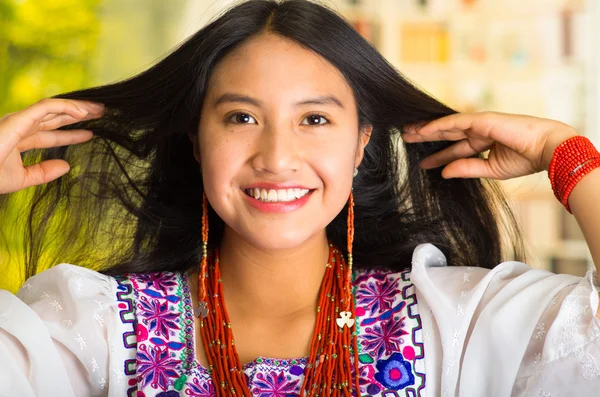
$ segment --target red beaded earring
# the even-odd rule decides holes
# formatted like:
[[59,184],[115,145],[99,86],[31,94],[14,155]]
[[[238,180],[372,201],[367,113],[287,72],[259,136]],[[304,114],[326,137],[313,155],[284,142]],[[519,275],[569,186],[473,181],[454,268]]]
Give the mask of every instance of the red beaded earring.
[[206,280],[208,268],[208,228],[208,201],[205,193],[203,191],[202,218],[202,257],[200,265],[200,276],[199,289],[200,287],[198,305],[195,310],[195,316],[205,318],[208,313],[206,285]]

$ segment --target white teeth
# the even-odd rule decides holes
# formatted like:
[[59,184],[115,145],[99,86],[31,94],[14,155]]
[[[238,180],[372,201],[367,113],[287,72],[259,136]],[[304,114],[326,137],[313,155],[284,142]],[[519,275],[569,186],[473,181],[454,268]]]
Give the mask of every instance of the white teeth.
[[250,196],[255,198],[255,199],[267,202],[286,202],[293,201],[302,197],[308,193],[310,189],[282,189],[280,190],[252,188],[250,189],[246,189],[246,193]]
[[285,190],[278,190],[277,193],[277,200],[280,201],[287,201],[287,191]]
[[269,190],[268,193],[268,201],[277,201],[278,197],[277,192],[276,190]]

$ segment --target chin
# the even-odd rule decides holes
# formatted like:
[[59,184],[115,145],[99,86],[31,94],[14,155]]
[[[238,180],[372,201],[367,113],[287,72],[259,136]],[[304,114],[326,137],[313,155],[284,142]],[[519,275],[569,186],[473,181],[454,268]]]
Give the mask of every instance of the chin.
[[299,234],[298,232],[278,233],[279,232],[271,233],[273,232],[265,233],[264,232],[258,235],[255,234],[247,239],[252,245],[261,250],[266,251],[273,251],[293,249],[302,245],[312,239],[317,237],[314,235]]
[[291,237],[287,238],[284,236],[273,236],[273,238],[267,238],[263,235],[264,236],[256,236],[252,239],[252,243],[257,248],[264,251],[272,251],[285,250],[292,249],[299,246],[307,240],[298,237],[300,236]]

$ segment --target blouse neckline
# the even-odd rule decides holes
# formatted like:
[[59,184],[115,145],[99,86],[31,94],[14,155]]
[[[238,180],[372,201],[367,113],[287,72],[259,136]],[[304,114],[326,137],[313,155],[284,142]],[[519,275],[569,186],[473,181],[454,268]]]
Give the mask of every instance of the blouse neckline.
[[[289,358],[283,358],[267,357],[261,355],[241,367],[244,372],[254,367],[266,363],[271,366],[282,367],[286,368],[293,365],[299,365],[304,366],[308,361],[310,357],[309,356]],[[191,360],[193,363],[192,368],[197,368],[201,373],[211,374],[211,370],[201,364],[197,357],[197,351],[196,336],[197,330],[193,310],[193,305],[191,305],[191,311],[189,308],[185,309],[185,317],[192,319],[191,326],[193,335],[192,342],[192,355]],[[190,300],[190,302],[194,302],[191,295],[190,282],[189,277],[191,276],[186,272],[182,272],[181,276],[184,287],[183,289],[184,297]]]

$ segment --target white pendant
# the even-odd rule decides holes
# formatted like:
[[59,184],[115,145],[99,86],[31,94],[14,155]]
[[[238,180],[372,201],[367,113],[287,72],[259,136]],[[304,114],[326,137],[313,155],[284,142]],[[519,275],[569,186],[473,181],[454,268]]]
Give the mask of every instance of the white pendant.
[[350,328],[354,325],[355,321],[355,319],[351,318],[352,313],[349,311],[344,311],[340,312],[340,318],[337,318],[336,321],[337,325],[341,328],[343,328],[345,324],[346,325]]
[[200,317],[205,318],[208,314],[208,310],[207,303],[204,301],[200,301],[198,305],[194,310],[194,313],[196,317]]

